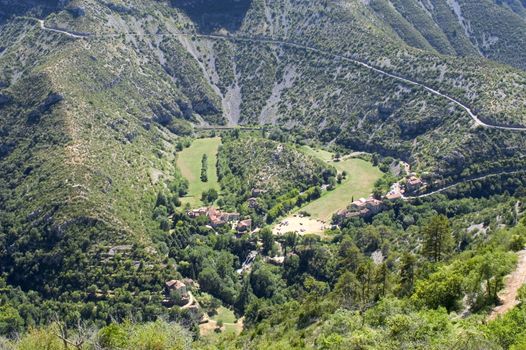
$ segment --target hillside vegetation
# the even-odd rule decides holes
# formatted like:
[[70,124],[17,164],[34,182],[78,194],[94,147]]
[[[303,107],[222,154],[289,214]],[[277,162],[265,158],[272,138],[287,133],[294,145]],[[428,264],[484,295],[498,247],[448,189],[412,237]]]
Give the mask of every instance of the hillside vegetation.
[[[523,249],[525,237],[522,213],[525,179],[526,144],[525,132],[485,127],[466,112],[468,107],[488,126],[526,126],[525,1],[511,0],[239,0],[92,0],[0,1],[0,335],[0,347],[27,349],[44,340],[56,349],[57,331],[70,330],[63,338],[85,340],[78,348],[304,348],[520,348],[524,343],[523,304],[501,319],[485,324],[485,316],[496,306],[505,275],[515,267],[515,251]],[[317,237],[288,233],[276,238],[266,226],[317,199],[337,181],[337,167],[299,149],[306,144],[321,145],[343,154],[359,150],[382,160],[404,160],[434,188],[459,184],[436,196],[390,203],[385,211],[372,218],[349,220]],[[239,339],[227,334],[210,340],[198,338],[199,321],[223,305],[244,318],[245,330]],[[202,197],[233,219],[213,227],[209,214],[192,216],[184,206],[185,196],[195,205],[208,187],[218,188]],[[171,305],[182,297],[167,290],[166,281],[185,279],[200,304],[196,310]],[[445,250],[431,252],[429,234],[439,232]],[[361,161],[361,169],[349,168],[349,176],[379,173]],[[351,202],[354,189],[333,201]],[[238,125],[255,127],[250,131],[235,129]],[[389,74],[422,84],[415,85]]]

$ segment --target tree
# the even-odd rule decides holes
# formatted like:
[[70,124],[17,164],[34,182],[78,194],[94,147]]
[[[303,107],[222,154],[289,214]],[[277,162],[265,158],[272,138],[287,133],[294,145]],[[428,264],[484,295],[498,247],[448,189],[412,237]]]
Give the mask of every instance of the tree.
[[253,293],[258,297],[263,298],[271,298],[275,293],[278,288],[279,283],[279,279],[278,275],[274,274],[270,266],[257,262],[253,267],[252,271],[250,275],[250,282]]
[[356,301],[358,300],[359,296],[359,285],[358,281],[356,277],[352,272],[346,271],[339,277],[334,289],[334,295],[338,300],[343,307],[349,309],[356,305]]
[[236,309],[242,313],[244,313],[245,310],[247,306],[254,297],[254,296],[251,284],[251,277],[247,276],[243,278],[243,285],[235,305]]
[[372,264],[370,260],[365,260],[357,267],[356,275],[360,289],[360,305],[362,309],[365,307],[369,300],[370,296],[370,290],[372,279]]
[[213,189],[213,188],[203,192],[201,197],[201,201],[207,204],[213,203],[218,199],[219,195],[217,191],[217,190]]
[[363,255],[352,239],[349,237],[345,237],[340,244],[338,253],[340,260],[340,265],[350,270],[356,270],[359,264],[363,257]]
[[379,163],[379,158],[378,154],[374,153],[372,156],[372,157],[371,161],[374,166],[377,166]]
[[435,273],[431,274],[427,279],[418,281],[415,286],[415,291],[411,298],[417,303],[421,303],[429,308],[435,309],[442,306],[451,311],[458,308],[458,300],[464,295],[463,288],[463,279],[461,274],[456,271],[449,270],[444,268]]
[[401,259],[400,273],[401,287],[401,295],[409,295],[413,292],[414,283],[415,269],[416,259],[414,255],[410,253],[405,253]]
[[328,185],[327,189],[329,190],[333,190],[336,186],[337,182],[335,177],[333,176],[331,176],[328,180]]
[[294,251],[295,248],[297,243],[297,234],[294,232],[286,232],[288,233],[285,233],[283,244],[284,252],[285,257],[287,254],[287,248],[291,248]]
[[206,182],[208,181],[208,177],[207,173],[208,169],[208,156],[205,154],[203,154],[201,164],[202,162],[201,174],[200,178],[202,182]]
[[270,228],[266,227],[260,231],[260,236],[263,243],[263,254],[267,255],[272,249],[274,242],[274,237],[272,232]]
[[448,219],[444,215],[439,215],[431,218],[427,224],[422,230],[424,238],[423,254],[429,259],[434,262],[439,262],[450,252],[453,246],[453,238]]
[[24,325],[24,321],[16,309],[8,305],[0,307],[0,334],[6,334],[10,335],[20,331]]
[[170,225],[169,221],[167,217],[164,217],[160,219],[160,229],[166,232],[170,230]]
[[383,195],[383,192],[381,188],[375,188],[373,191],[373,197],[376,199],[381,199]]
[[166,195],[160,191],[159,191],[157,195],[156,206],[157,207],[161,206],[165,206],[166,208],[168,201]]
[[382,297],[386,295],[386,291],[388,286],[388,282],[389,272],[387,265],[385,262],[384,262],[377,266],[377,267],[375,271],[375,282],[379,290],[377,290],[377,294]]
[[126,346],[128,335],[126,331],[124,326],[116,324],[117,323],[113,323],[101,329],[98,334],[98,338],[101,346],[105,348],[123,348]]

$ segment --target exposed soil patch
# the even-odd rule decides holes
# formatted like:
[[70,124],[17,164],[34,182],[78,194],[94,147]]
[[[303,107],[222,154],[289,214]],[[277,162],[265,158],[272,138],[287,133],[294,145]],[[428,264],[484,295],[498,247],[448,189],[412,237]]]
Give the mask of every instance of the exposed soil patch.
[[501,305],[495,307],[489,316],[488,320],[493,320],[509,311],[516,306],[519,302],[517,299],[518,291],[523,284],[526,283],[526,250],[523,250],[518,253],[518,263],[515,271],[512,272],[506,279],[505,284],[505,288],[498,294],[501,301]]
[[284,219],[276,225],[273,229],[273,233],[276,235],[282,235],[288,232],[296,232],[300,235],[313,234],[319,234],[323,233],[326,229],[331,227],[325,223],[319,220],[314,219],[310,217],[302,217],[298,215],[293,215],[295,216],[290,216]]

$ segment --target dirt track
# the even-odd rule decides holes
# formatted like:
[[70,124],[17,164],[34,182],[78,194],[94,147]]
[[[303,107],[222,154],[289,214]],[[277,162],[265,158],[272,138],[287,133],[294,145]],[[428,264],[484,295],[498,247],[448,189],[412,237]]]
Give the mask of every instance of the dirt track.
[[526,250],[518,251],[518,263],[516,269],[506,278],[505,287],[499,294],[502,304],[494,308],[487,320],[493,320],[509,311],[519,303],[517,299],[518,291],[523,284],[526,283]]

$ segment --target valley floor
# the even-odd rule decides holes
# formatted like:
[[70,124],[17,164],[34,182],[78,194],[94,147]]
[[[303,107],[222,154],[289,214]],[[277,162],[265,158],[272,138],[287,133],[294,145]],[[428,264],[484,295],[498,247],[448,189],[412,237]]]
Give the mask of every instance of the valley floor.
[[[189,203],[191,207],[196,207],[200,206],[201,202],[200,198],[203,191],[210,189],[215,189],[219,192],[219,186],[216,166],[218,149],[221,142],[221,138],[220,137],[208,138],[198,139],[193,142],[190,147],[185,149],[178,154],[177,165],[180,170],[182,175],[189,181],[189,188],[187,196],[181,199],[184,204]],[[208,182],[203,182],[200,177],[202,164],[201,165],[202,158],[205,153],[208,157]]]
[[354,200],[361,198],[367,198],[372,192],[375,183],[382,175],[381,171],[370,163],[361,159],[348,158],[338,162],[330,161],[328,163],[336,167],[339,172],[347,171],[347,178],[332,191],[328,191],[319,199],[310,203],[302,209],[314,217],[326,222],[329,222],[334,214],[339,210],[344,209]]
[[367,198],[372,192],[375,182],[382,176],[382,172],[378,168],[373,166],[370,162],[357,158],[345,157],[338,161],[334,161],[332,153],[324,150],[315,149],[308,147],[302,148],[306,153],[315,157],[335,167],[339,173],[346,172],[348,177],[332,191],[327,191],[318,199],[311,202],[296,212],[305,212],[311,215],[310,217],[306,216],[302,216],[295,213],[285,218],[275,225],[273,231],[276,234],[283,234],[287,232],[297,232],[302,235],[307,234],[319,234],[330,227],[330,223],[333,215],[340,210],[345,208],[354,200],[364,197]]

